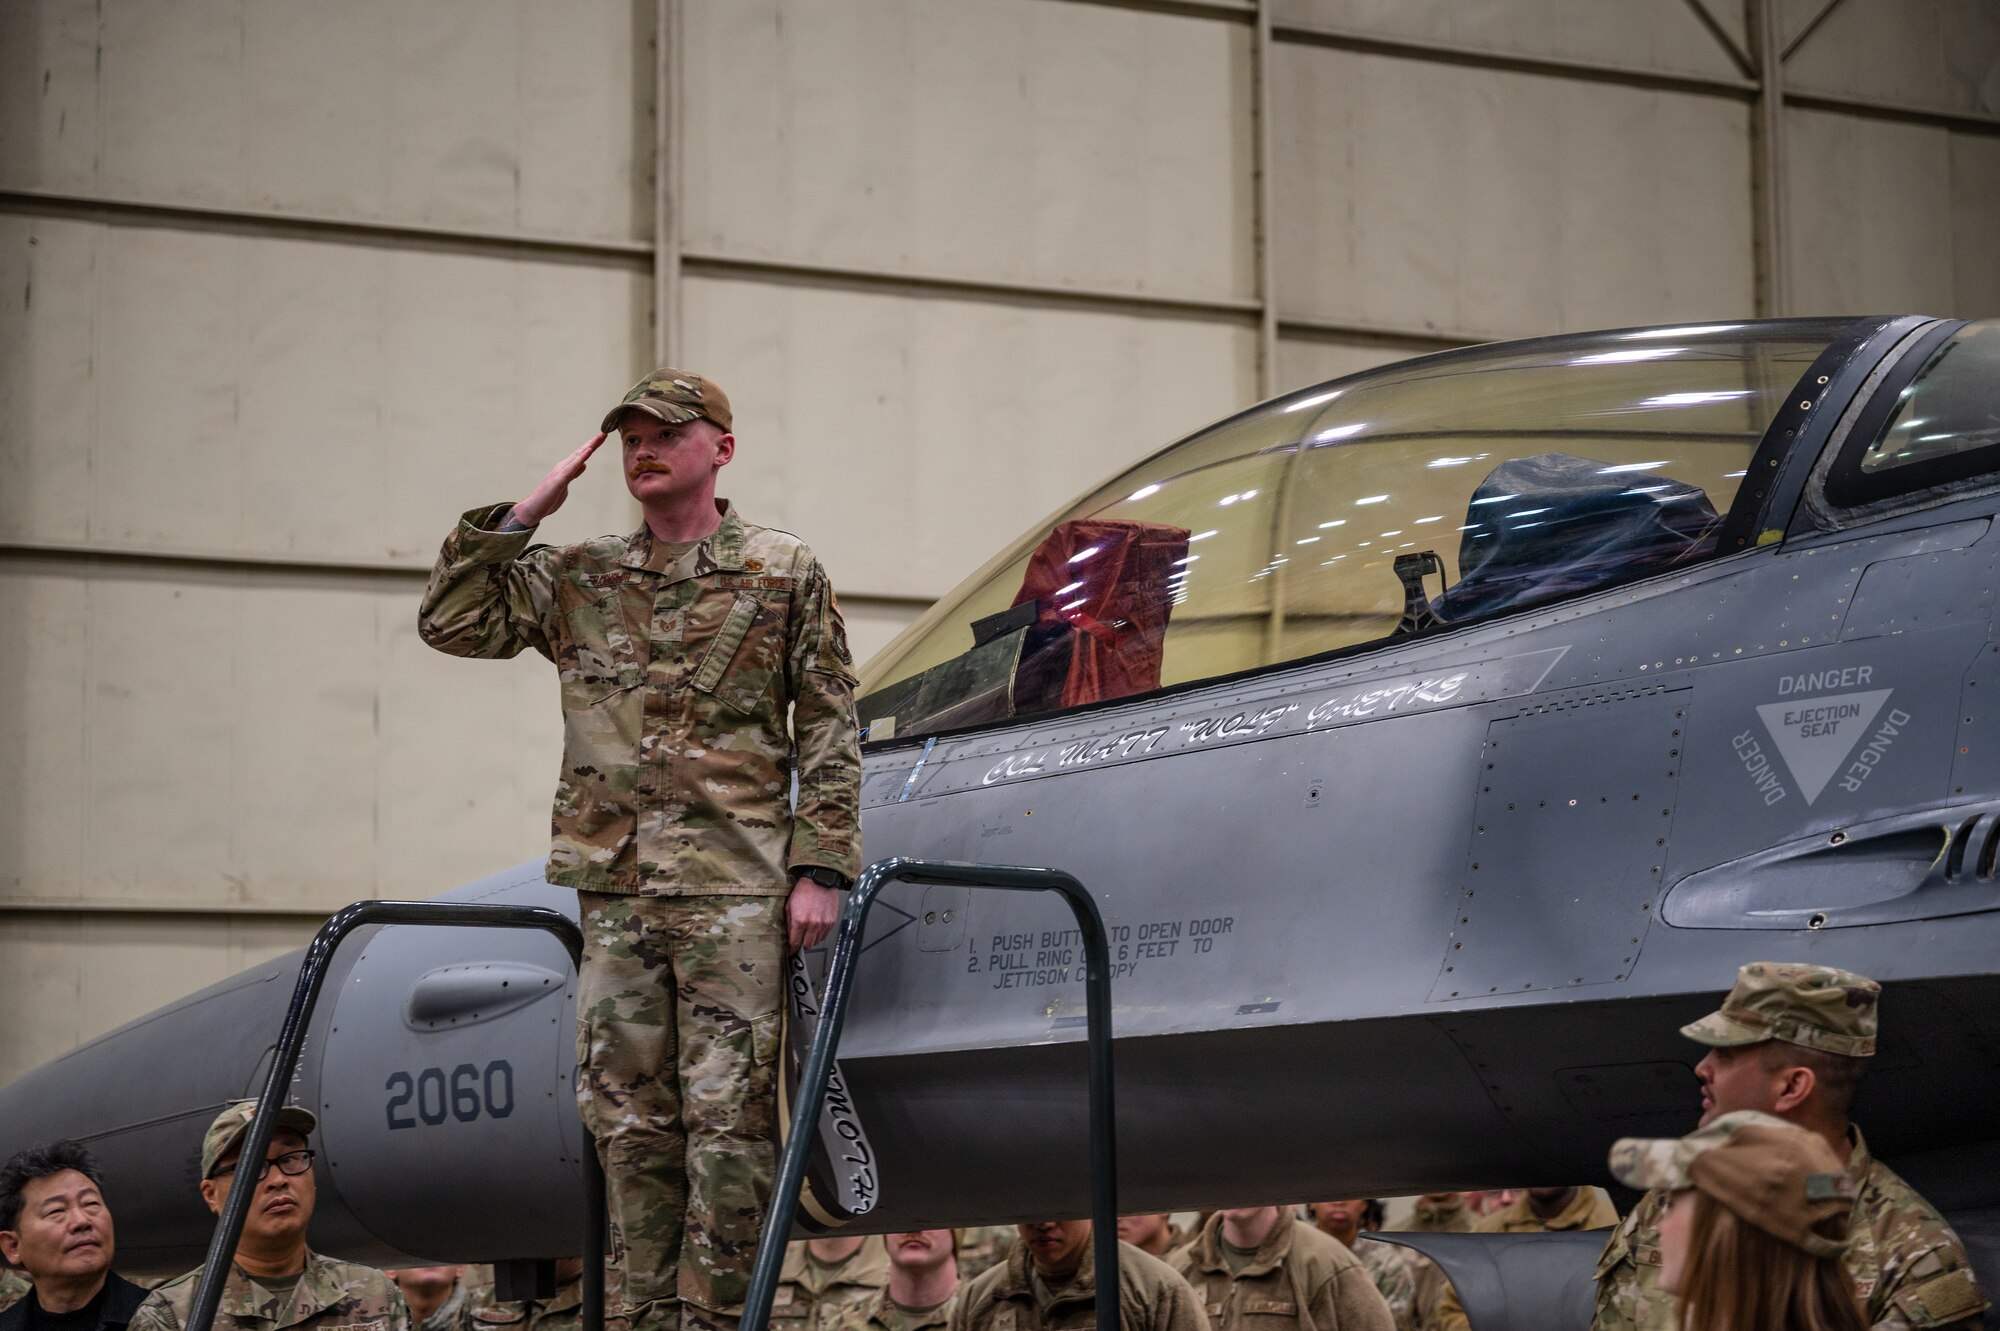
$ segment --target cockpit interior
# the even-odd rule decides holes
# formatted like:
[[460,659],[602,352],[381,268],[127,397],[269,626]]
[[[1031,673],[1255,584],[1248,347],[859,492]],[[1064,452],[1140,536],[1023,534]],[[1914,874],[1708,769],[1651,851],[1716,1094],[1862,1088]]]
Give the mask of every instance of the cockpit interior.
[[[1222,421],[1146,459],[1025,536],[937,605],[869,664],[858,705],[866,741],[902,740],[1073,708],[1469,625],[1694,565],[1722,553],[1719,535],[1787,401],[1829,347],[1855,334],[1855,319],[1799,319],[1574,335],[1442,353],[1301,390]],[[1979,345],[1956,360],[1959,377],[2000,340],[1990,323],[1965,326]]]

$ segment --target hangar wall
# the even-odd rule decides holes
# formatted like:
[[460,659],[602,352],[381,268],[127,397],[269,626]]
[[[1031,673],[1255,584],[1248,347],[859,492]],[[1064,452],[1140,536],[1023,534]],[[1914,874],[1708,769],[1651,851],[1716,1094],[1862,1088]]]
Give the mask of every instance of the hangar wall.
[[[1009,537],[1106,473],[1271,391],[1470,341],[1620,324],[1866,308],[1992,314],[2000,294],[2000,16],[1979,0],[963,0],[592,0],[586,3],[39,0],[0,8],[0,1012],[0,1082],[185,992],[301,942],[329,908],[362,895],[424,895],[539,853],[558,733],[543,663],[451,662],[416,642],[412,608],[436,544],[460,509],[522,493],[626,384],[663,355],[713,373],[735,397],[743,446],[725,487],[753,518],[800,531],[826,558],[865,656]],[[616,476],[592,475],[548,528],[560,540],[634,522]]]

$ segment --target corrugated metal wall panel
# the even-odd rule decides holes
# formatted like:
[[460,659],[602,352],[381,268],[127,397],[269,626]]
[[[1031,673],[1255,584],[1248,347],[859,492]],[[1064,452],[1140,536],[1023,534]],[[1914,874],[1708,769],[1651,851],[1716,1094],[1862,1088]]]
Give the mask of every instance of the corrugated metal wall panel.
[[1281,392],[1352,374],[1424,353],[1410,346],[1390,346],[1293,337],[1286,337],[1279,341],[1277,385]]
[[690,7],[686,95],[686,244],[691,250],[788,261],[1195,296],[1252,297],[1249,33],[1243,26],[1090,5],[1013,0],[954,6],[907,0],[828,7],[743,0]]
[[522,0],[356,1],[333,6],[290,0],[206,0],[100,5],[84,0],[43,0],[7,7],[0,21],[0,83],[39,98],[16,104],[0,142],[0,182],[6,186],[173,203],[268,208],[356,219],[609,239],[646,239],[651,231],[651,135],[633,113],[651,94],[651,4],[643,0],[590,0],[553,6]]
[[22,664],[0,696],[0,740],[11,759],[0,771],[0,843],[8,849],[0,883],[11,900],[326,907],[369,896],[424,896],[542,851],[560,741],[554,678],[539,656],[505,662],[455,662],[423,647],[416,636],[412,581],[69,565],[55,559],[0,562],[0,659]]
[[[1712,39],[1684,0],[1409,0],[1276,0],[1274,11],[1280,22],[1307,24],[1390,38],[1448,42],[1496,53],[1596,62],[1666,72],[1731,77],[1739,73],[1721,47]],[[1741,47],[1745,40],[1743,10],[1727,0],[1703,0],[1717,21]]]
[[63,1054],[84,1041],[144,1015],[168,1000],[185,995],[303,944],[310,938],[315,922],[290,919],[121,917],[107,914],[38,912],[7,917],[0,953],[6,967],[10,1017],[0,1048],[0,1077],[10,1077]]
[[[1786,80],[1796,90],[1838,96],[1851,96],[1941,110],[2000,117],[2000,7],[1987,0],[1843,0],[1787,61]],[[1800,6],[1808,15],[1819,6]]]
[[1790,197],[1792,276],[1795,303],[1800,309],[1829,313],[1872,312],[1891,307],[1938,314],[1954,314],[1958,307],[1953,270],[1953,210],[1940,204],[1951,196],[1950,132],[1931,126],[1861,118],[1839,113],[1797,109],[1787,112],[1789,150],[1786,177]]
[[1050,509],[1125,465],[1254,398],[1254,337],[1246,321],[1205,321],[693,277],[686,285],[684,325],[707,369],[730,388],[742,442],[722,485],[753,519],[797,532],[822,555],[838,587],[851,595],[937,596]]
[[[398,562],[426,568],[459,510],[520,495],[562,454],[586,439],[638,369],[649,300],[647,278],[626,268],[58,219],[0,216],[0,287],[16,296],[0,304],[0,345],[25,349],[33,368],[0,403],[0,432],[9,461],[34,482],[0,495],[0,539],[101,542],[119,548]],[[631,528],[636,518],[614,468],[580,487],[553,524],[552,540]]]
[[1751,313],[1753,294],[1748,108],[1730,100],[1306,47],[1280,46],[1277,55],[1276,252],[1282,313],[1463,330],[1492,337]]

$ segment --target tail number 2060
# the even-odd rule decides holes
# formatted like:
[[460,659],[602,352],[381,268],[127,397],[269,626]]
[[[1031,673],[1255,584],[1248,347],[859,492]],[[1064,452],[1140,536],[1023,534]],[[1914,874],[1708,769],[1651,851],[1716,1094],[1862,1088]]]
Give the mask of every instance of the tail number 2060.
[[392,1094],[386,1105],[387,1126],[390,1130],[443,1125],[449,1117],[468,1124],[483,1116],[501,1120],[511,1115],[515,1106],[513,1069],[504,1059],[488,1063],[483,1069],[466,1062],[447,1072],[434,1066],[413,1074],[399,1070],[389,1076],[384,1088]]

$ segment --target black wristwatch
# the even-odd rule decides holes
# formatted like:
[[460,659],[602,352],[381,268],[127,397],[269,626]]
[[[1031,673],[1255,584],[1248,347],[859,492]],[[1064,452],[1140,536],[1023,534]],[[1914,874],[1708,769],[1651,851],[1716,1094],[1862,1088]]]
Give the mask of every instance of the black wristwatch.
[[853,885],[848,877],[836,870],[820,866],[798,866],[793,869],[794,877],[807,877],[823,887],[835,890],[845,890]]

